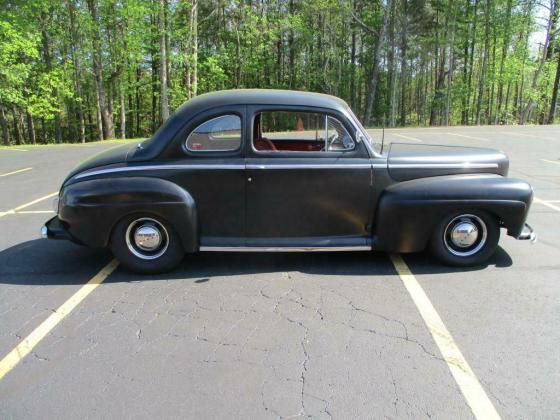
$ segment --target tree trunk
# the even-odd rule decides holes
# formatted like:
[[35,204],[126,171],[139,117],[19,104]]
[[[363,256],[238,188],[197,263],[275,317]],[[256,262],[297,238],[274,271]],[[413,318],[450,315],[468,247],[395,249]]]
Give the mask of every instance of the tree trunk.
[[485,29],[484,44],[483,59],[481,73],[479,80],[478,95],[477,99],[476,114],[476,125],[480,125],[481,121],[481,112],[483,95],[489,51],[489,40],[490,4],[490,0],[486,0],[485,15]]
[[23,141],[23,138],[19,122],[19,119],[17,111],[15,106],[12,106],[13,128],[14,133],[15,137],[15,141],[16,145],[21,145]]
[[381,50],[384,40],[388,18],[391,8],[392,0],[388,0],[383,16],[383,20],[375,47],[374,55],[372,59],[372,71],[367,94],[365,115],[364,116],[364,124],[365,126],[369,125],[372,115],[378,79],[379,69],[379,62]]
[[26,114],[27,123],[27,127],[29,140],[31,144],[36,144],[36,137],[34,123],[32,115],[28,112]]
[[456,14],[456,6],[451,2],[449,7],[453,7],[450,35],[448,45],[449,50],[448,55],[449,65],[448,63],[447,84],[447,90],[445,106],[444,115],[444,125],[448,126],[450,121],[451,103],[452,76],[454,69],[454,46],[455,30],[456,22],[455,24]]
[[198,0],[193,0],[192,7],[193,11],[192,12],[191,33],[192,39],[192,52],[191,57],[192,63],[191,68],[192,68],[190,84],[192,97],[197,96],[198,82]]
[[[41,34],[42,38],[43,58],[47,72],[52,72],[52,58],[50,48],[51,43],[50,39],[50,35],[48,31],[50,24],[50,17],[44,10],[41,14]],[[57,143],[61,143],[62,141],[60,114],[61,113],[57,112],[54,117],[55,133],[55,139]],[[53,88],[52,93],[54,97],[58,96],[58,90]]]
[[160,100],[160,109],[162,121],[166,121],[169,117],[168,83],[167,67],[166,38],[165,11],[167,7],[166,0],[159,0],[159,15],[158,19],[159,39],[159,48],[160,46],[159,58],[160,70],[159,68]]
[[556,72],[553,89],[552,97],[547,122],[549,124],[553,124],[555,117],[558,98],[558,94],[560,79],[560,51],[556,54],[558,54],[558,62]]
[[506,25],[504,39],[502,47],[500,65],[498,83],[497,103],[497,107],[495,119],[496,125],[501,119],[501,115],[503,100],[503,89],[504,81],[503,83],[504,68],[507,55],[507,49],[509,45],[510,39],[510,25],[512,6],[512,0],[507,0],[506,13]]
[[96,90],[96,118],[97,128],[99,140],[104,140],[103,127],[100,102],[99,97],[99,92],[100,91]]
[[122,139],[126,139],[126,117],[125,100],[125,96],[124,89],[122,85],[122,81],[121,80],[120,90],[119,88],[120,98],[120,135]]
[[109,111],[108,102],[103,79],[103,67],[101,49],[101,34],[99,28],[99,21],[97,11],[97,0],[88,0],[88,4],[94,28],[93,42],[93,52],[92,57],[94,74],[98,100],[99,110],[102,126],[102,139],[111,139],[115,137],[115,134],[112,115]]
[[83,99],[81,83],[81,65],[75,48],[80,48],[80,42],[78,32],[76,26],[76,21],[75,17],[76,11],[76,7],[75,0],[68,0],[67,3],[69,13],[71,42],[70,49],[71,57],[74,69],[74,79],[76,92],[76,106],[79,124],[79,138],[81,143],[85,143],[85,120],[83,106]]
[[150,44],[151,66],[151,123],[150,132],[154,133],[159,122],[160,121],[157,102],[158,98],[159,68],[159,55],[157,51],[158,46],[153,42],[158,39],[157,35],[157,31],[153,31],[155,27],[157,30],[157,16],[153,15],[150,15],[151,25],[150,24],[151,36],[151,40],[153,40]]
[[136,118],[135,133],[135,137],[139,137],[141,133],[141,110],[140,89],[139,87],[141,79],[141,69],[139,65],[137,66],[136,73],[135,98],[136,107],[135,110]]
[[10,146],[10,136],[7,119],[6,118],[5,110],[4,106],[0,103],[0,124],[2,131],[3,144],[6,146]]
[[395,54],[396,45],[395,44],[395,24],[396,14],[395,7],[396,3],[394,0],[391,5],[391,13],[389,27],[389,40],[388,63],[388,75],[389,79],[388,84],[389,106],[389,127],[395,127],[395,112],[396,90],[396,77]]
[[[356,109],[356,37],[357,39],[355,25],[350,25],[352,26],[351,35],[351,42],[350,63],[351,67],[350,84],[350,103],[352,109]],[[355,13],[355,0],[352,3],[352,9]]]
[[479,0],[475,0],[474,4],[473,19],[470,48],[469,65],[469,71],[467,89],[467,97],[466,101],[467,105],[465,119],[465,124],[469,125],[472,111],[471,105],[471,101],[472,83],[474,68],[474,54],[476,39],[476,32],[478,17],[478,8]]
[[543,45],[541,57],[539,61],[539,65],[533,76],[530,90],[534,94],[531,94],[527,103],[520,116],[520,124],[525,124],[530,118],[533,111],[536,106],[536,102],[533,98],[538,86],[538,80],[544,68],[551,36],[551,29],[553,21],[554,11],[555,10],[554,3],[555,0],[550,0],[550,4],[549,15],[545,39],[545,44]]

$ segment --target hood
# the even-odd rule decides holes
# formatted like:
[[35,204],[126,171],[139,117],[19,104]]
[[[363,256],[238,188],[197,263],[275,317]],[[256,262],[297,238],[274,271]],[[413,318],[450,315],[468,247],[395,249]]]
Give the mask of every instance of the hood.
[[85,161],[81,163],[70,172],[64,182],[63,185],[71,178],[75,175],[86,170],[98,167],[114,164],[126,162],[129,153],[132,155],[137,146],[137,143],[120,145],[101,152],[94,155]]
[[509,168],[509,159],[503,152],[493,149],[465,147],[392,143],[388,155],[388,170],[391,177],[397,181],[405,181],[418,178],[460,174],[473,174],[488,173],[506,176]]

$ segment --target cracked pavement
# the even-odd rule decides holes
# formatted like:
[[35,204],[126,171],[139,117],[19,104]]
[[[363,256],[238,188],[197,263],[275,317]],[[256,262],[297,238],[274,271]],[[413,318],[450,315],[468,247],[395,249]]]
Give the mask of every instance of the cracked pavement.
[[[385,253],[289,254],[205,253],[187,256],[179,269],[167,275],[137,276],[119,268],[47,336],[22,363],[0,381],[0,417],[7,419],[30,418],[234,418],[277,419],[300,418],[328,419],[351,418],[472,418],[471,412],[407,292]],[[538,232],[541,240],[534,246],[502,236],[500,249],[487,266],[468,270],[443,267],[423,253],[404,257],[437,310],[502,418],[557,418],[560,414],[560,401],[557,390],[560,379],[560,348],[559,213],[534,203],[529,221]],[[0,219],[4,234],[0,238],[0,350],[4,356],[111,259],[107,251],[86,249],[66,242],[38,240],[38,229],[50,214],[10,215]],[[560,201],[560,165],[544,165],[539,158],[560,158],[560,146],[549,137],[560,138],[557,126],[518,128],[548,138],[527,140],[507,134],[515,128],[448,128],[444,130],[400,130],[425,142],[489,146],[503,149],[512,157],[511,174],[531,181],[539,198]],[[64,146],[21,153],[0,150],[0,172],[33,165],[34,170],[2,179],[0,187],[4,198],[0,212],[56,190],[69,169],[92,153],[110,145],[85,148]],[[492,145],[444,135],[448,131],[492,139]],[[32,206],[31,210],[51,209],[49,200]],[[386,130],[386,140],[401,141]]]

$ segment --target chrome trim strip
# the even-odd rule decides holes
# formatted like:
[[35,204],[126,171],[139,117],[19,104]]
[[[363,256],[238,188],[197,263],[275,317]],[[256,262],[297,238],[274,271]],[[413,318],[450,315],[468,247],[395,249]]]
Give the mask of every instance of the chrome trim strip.
[[300,164],[247,164],[245,169],[252,169],[256,170],[261,169],[300,169],[304,170],[307,169],[348,169],[369,169],[373,166],[370,163],[366,164],[342,164],[344,163],[336,164],[309,164],[304,163]]
[[149,170],[177,170],[200,169],[212,169],[235,170],[244,170],[246,165],[224,164],[202,164],[180,165],[172,165],[156,165],[134,166],[129,166],[97,170],[81,173],[75,176],[74,179],[78,179],[91,176],[100,175],[111,173],[140,171]]
[[389,164],[390,169],[420,168],[424,168],[428,169],[432,168],[455,169],[465,168],[466,169],[477,169],[494,168],[498,168],[498,163],[474,163],[464,162],[462,163],[421,163],[399,164]]
[[386,160],[384,163],[374,163],[370,166],[375,169],[387,169],[388,165]]
[[112,173],[129,172],[153,170],[208,170],[212,169],[217,170],[233,170],[256,169],[348,169],[386,168],[388,164],[346,164],[342,163],[336,164],[309,164],[304,163],[300,164],[266,164],[262,165],[254,164],[243,165],[229,164],[211,164],[163,165],[128,166],[96,170],[85,172],[75,175],[73,179],[79,179],[87,177]]
[[324,246],[302,247],[261,247],[231,246],[232,247],[224,246],[200,246],[199,250],[203,252],[323,252],[346,251],[372,251],[372,246]]

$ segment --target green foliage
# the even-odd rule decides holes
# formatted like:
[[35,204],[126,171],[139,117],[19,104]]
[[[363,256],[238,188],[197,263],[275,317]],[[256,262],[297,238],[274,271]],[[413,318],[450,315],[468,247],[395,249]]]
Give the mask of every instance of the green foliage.
[[38,41],[37,36],[22,34],[14,25],[9,22],[4,20],[0,20],[0,102],[4,103],[23,104],[25,97],[25,88],[33,69],[33,60],[39,56],[37,47]]
[[[107,110],[117,126],[128,136],[149,136],[161,123],[161,59],[166,63],[169,104],[172,111],[194,95],[220,89],[241,88],[272,88],[308,90],[335,94],[350,103],[357,115],[363,117],[374,68],[378,64],[377,87],[371,120],[378,124],[385,119],[396,124],[474,124],[479,113],[481,123],[517,122],[529,105],[534,105],[527,118],[532,122],[546,122],[551,104],[558,99],[552,96],[560,50],[558,40],[552,39],[551,53],[540,70],[541,49],[531,41],[535,32],[543,32],[543,18],[548,12],[534,0],[469,0],[458,2],[447,0],[416,1],[344,0],[164,0],[162,20],[159,0],[13,0],[0,13],[0,105],[9,112],[10,121],[27,112],[40,123],[39,140],[48,141],[57,135],[78,140],[80,129],[88,140],[99,140],[98,113],[99,87],[95,79],[93,59],[97,50],[102,66],[102,87],[107,97]],[[163,57],[160,50],[161,27],[168,51]],[[384,37],[377,57],[375,47],[382,32]],[[93,22],[91,5],[96,7],[98,19]],[[558,18],[551,31],[558,38]],[[488,5],[488,29],[485,24]]]

